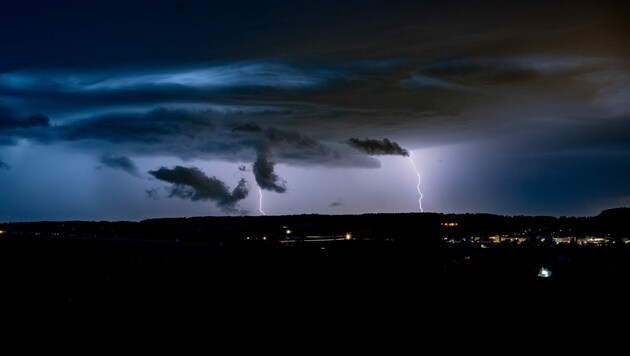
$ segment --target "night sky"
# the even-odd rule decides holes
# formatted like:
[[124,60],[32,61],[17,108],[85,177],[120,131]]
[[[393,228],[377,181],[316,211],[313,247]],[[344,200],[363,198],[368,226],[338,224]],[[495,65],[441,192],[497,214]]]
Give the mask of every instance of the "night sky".
[[630,204],[630,11],[627,1],[390,1],[152,1],[4,0],[0,4],[0,221],[67,220],[137,220],[156,217],[223,215],[261,215],[259,203],[266,214],[345,214],[385,212],[493,213],[507,215],[583,216]]

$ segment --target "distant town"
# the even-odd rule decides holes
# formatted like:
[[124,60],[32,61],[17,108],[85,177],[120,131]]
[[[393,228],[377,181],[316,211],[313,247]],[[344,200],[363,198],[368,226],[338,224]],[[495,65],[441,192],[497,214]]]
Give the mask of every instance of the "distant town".
[[619,208],[605,211],[593,217],[504,216],[488,214],[448,214],[426,213],[341,215],[305,215],[242,217],[202,217],[151,219],[138,222],[120,221],[54,221],[7,223],[0,223],[0,238],[67,238],[137,240],[183,243],[189,242],[240,246],[263,242],[267,244],[289,246],[303,244],[349,243],[363,241],[425,245],[444,244],[468,244],[486,247],[497,245],[508,245],[548,246],[573,244],[580,246],[630,245],[630,208]]
[[319,298],[318,305],[335,306],[339,299],[368,301],[384,310],[385,305],[414,305],[427,295],[421,291],[430,289],[434,298],[475,297],[481,302],[511,289],[566,299],[592,291],[616,296],[630,278],[630,208],[606,210],[594,217],[557,217],[503,216],[488,214],[442,214],[434,213],[236,217],[201,217],[152,219],[136,222],[76,221],[0,223],[0,283],[4,288],[0,299],[6,302],[31,305],[68,304],[129,306],[150,304],[157,308],[187,304],[194,306],[219,305],[245,299],[244,305],[252,305],[249,300],[261,300],[278,308],[287,308],[296,300]]

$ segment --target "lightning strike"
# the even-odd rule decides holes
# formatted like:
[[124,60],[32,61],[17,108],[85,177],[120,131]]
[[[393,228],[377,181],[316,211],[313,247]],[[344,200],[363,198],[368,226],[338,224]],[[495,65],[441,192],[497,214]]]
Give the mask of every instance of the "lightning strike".
[[259,210],[262,215],[266,215],[262,208],[263,202],[263,197],[262,190],[263,189],[259,188]]
[[417,174],[418,180],[417,186],[416,186],[419,197],[418,201],[419,205],[419,209],[421,213],[422,211],[423,213],[422,202],[423,195],[420,188],[421,182],[421,175],[416,166],[414,162],[412,157],[413,155],[411,151],[409,151],[409,155],[408,157],[411,164],[416,174]]

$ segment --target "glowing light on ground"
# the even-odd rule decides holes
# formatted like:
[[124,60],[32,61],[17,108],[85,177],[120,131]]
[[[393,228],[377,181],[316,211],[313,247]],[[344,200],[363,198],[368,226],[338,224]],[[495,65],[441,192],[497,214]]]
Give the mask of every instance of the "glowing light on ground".
[[263,204],[263,197],[262,190],[263,189],[259,188],[259,210],[262,215],[266,215],[262,208]]
[[420,188],[421,182],[421,175],[414,162],[412,157],[413,155],[411,151],[410,150],[408,158],[411,164],[416,174],[417,174],[418,180],[417,186],[416,186],[419,197],[418,201],[419,207],[420,212],[423,212],[422,201],[423,195]]
[[544,267],[542,267],[539,271],[537,275],[539,277],[544,278],[548,278],[552,276],[552,272],[548,269]]

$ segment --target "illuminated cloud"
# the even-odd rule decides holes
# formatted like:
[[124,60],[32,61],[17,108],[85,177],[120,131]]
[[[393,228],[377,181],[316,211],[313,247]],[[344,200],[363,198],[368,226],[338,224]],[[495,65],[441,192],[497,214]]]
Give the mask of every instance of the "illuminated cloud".
[[436,89],[455,90],[459,90],[466,89],[462,86],[451,82],[447,79],[442,79],[426,75],[420,74],[413,74],[411,78],[400,81],[403,87],[412,88]]
[[130,69],[114,70],[73,71],[61,70],[22,71],[0,74],[0,90],[22,92],[45,90],[72,93],[105,93],[119,91],[129,91],[146,90],[155,91],[182,88],[212,90],[226,90],[244,88],[266,88],[286,90],[314,89],[326,86],[337,80],[348,78],[348,75],[337,69],[327,68],[302,68],[285,62],[242,62],[222,64],[209,63],[205,66],[174,68],[160,68],[145,70],[134,70]]
[[[187,167],[177,166],[172,169],[162,167],[154,171],[148,173],[157,179],[173,184],[170,190],[170,195],[194,201],[205,200],[210,200],[215,202],[219,208],[227,212],[235,211],[235,206],[237,202],[247,197],[249,191],[245,179],[241,179],[235,188],[230,192],[226,184],[222,181],[215,177],[208,177],[202,171],[195,167]],[[148,196],[155,196],[154,191],[147,191]]]
[[[9,49],[0,57],[0,156],[12,169],[1,173],[0,195],[12,195],[19,183],[49,175],[44,167],[53,151],[68,159],[57,167],[89,168],[90,173],[99,176],[83,158],[100,157],[102,166],[136,173],[129,161],[169,167],[185,162],[225,162],[247,168],[235,174],[254,174],[259,185],[270,191],[286,191],[286,180],[297,192],[299,174],[306,166],[313,179],[312,194],[330,188],[323,186],[332,169],[343,168],[346,179],[365,176],[362,168],[379,168],[383,154],[406,156],[412,149],[427,178],[427,188],[433,178],[432,196],[444,212],[456,208],[525,213],[532,212],[567,214],[584,211],[596,198],[606,202],[612,196],[627,196],[630,107],[630,49],[627,45],[629,2],[606,0],[553,3],[537,0],[524,2],[480,1],[338,1],[245,3],[193,1],[150,8],[143,3],[94,0],[89,21],[80,7],[60,4],[41,7],[9,5],[10,11],[0,11],[0,47]],[[33,188],[44,185],[39,182],[22,185],[21,199],[11,198],[0,216],[27,218],[28,206],[43,206]],[[347,198],[341,209],[355,210],[356,192],[332,192],[309,209],[310,198],[294,203],[296,211],[311,211],[328,205],[338,195]],[[168,186],[172,196],[201,197],[204,185],[192,187],[181,180]],[[124,188],[157,192],[149,180],[131,180],[111,175]],[[147,198],[142,207],[124,203],[120,214],[159,214]],[[442,157],[445,162],[431,169],[432,158],[452,151],[460,153]],[[380,183],[382,196],[393,196],[396,186]],[[169,201],[172,215],[180,212],[181,202]],[[369,139],[365,137],[396,137],[396,141]],[[50,19],[58,19],[63,26],[50,26]],[[389,204],[400,208],[403,199]],[[365,210],[380,209],[367,203]],[[111,18],[121,19],[113,27]],[[560,203],[550,206],[551,197]],[[16,206],[24,201],[22,213]]]

